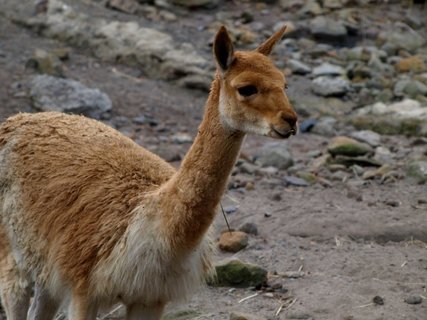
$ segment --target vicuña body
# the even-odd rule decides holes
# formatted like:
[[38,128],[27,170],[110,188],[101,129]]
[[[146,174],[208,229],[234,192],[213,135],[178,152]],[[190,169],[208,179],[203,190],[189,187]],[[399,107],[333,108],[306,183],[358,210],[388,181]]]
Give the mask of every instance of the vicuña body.
[[218,32],[214,41],[214,55],[217,65],[217,71],[206,106],[205,114],[195,141],[177,171],[163,160],[106,125],[83,117],[57,113],[19,114],[6,120],[0,128],[0,240],[1,244],[0,259],[1,298],[9,320],[26,320],[30,299],[31,283],[35,283],[35,295],[28,314],[30,319],[51,320],[61,305],[67,305],[69,320],[94,320],[98,309],[120,301],[127,307],[127,319],[159,320],[166,303],[186,297],[203,282],[205,276],[211,269],[212,242],[209,235],[209,228],[215,216],[217,207],[246,133],[250,133],[279,138],[286,138],[295,133],[297,119],[284,91],[286,84],[284,76],[272,63],[268,55],[286,29],[279,30],[253,52],[235,52],[226,28],[222,27]]

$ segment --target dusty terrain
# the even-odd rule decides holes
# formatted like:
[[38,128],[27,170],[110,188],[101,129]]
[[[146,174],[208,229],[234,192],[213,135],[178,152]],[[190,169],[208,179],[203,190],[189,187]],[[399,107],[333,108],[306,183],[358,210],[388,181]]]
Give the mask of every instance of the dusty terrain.
[[[319,180],[305,186],[295,186],[285,182],[285,178],[294,175],[298,168],[309,170],[314,152],[323,153],[332,137],[318,133],[301,133],[285,142],[275,142],[266,138],[248,136],[242,150],[241,163],[253,162],[263,148],[287,148],[292,155],[294,166],[287,169],[249,173],[237,167],[230,179],[230,187],[223,199],[223,206],[231,211],[227,216],[231,226],[236,229],[246,222],[254,222],[260,234],[250,236],[248,247],[234,255],[240,259],[263,267],[269,271],[269,284],[282,284],[284,289],[268,292],[249,289],[217,288],[207,287],[186,303],[169,306],[168,313],[178,319],[228,319],[231,312],[243,312],[265,319],[355,319],[420,320],[427,319],[427,186],[406,180],[405,167],[408,159],[425,156],[427,147],[426,140],[416,136],[382,135],[380,144],[392,151],[392,165],[397,173],[393,179],[361,179],[362,173],[351,167],[332,172],[322,168],[315,173]],[[101,119],[177,166],[191,143],[174,139],[177,132],[193,138],[203,114],[206,91],[180,87],[176,83],[147,76],[138,67],[100,59],[88,48],[50,38],[10,18],[11,13],[22,12],[30,18],[33,13],[33,2],[26,1],[3,1],[0,6],[0,120],[20,111],[35,112],[31,100],[25,92],[25,81],[37,72],[25,66],[35,49],[52,50],[66,47],[71,49],[69,59],[62,62],[66,77],[106,92],[113,102],[112,113]],[[175,41],[187,41],[207,60],[211,59],[208,44],[214,33],[208,28],[221,14],[239,18],[243,12],[255,12],[253,19],[265,25],[265,30],[259,31],[257,41],[262,40],[264,32],[268,34],[278,21],[295,21],[296,17],[273,4],[258,4],[254,2],[227,1],[212,9],[189,9],[169,6],[166,10],[174,13],[178,19],[149,18],[143,14],[128,14],[106,8],[101,1],[69,1],[77,8],[93,16],[124,21],[138,21],[141,25],[161,30],[171,35]],[[361,8],[360,12],[386,27],[389,21],[400,17],[408,10],[399,3],[389,5],[374,4]],[[316,104],[329,106],[330,100],[315,96],[308,87],[310,78],[290,74],[288,94],[293,101],[303,96]],[[330,106],[329,115],[339,120],[333,125],[337,135],[347,135],[356,130],[341,119],[355,106],[354,100],[347,97]],[[216,220],[218,234],[225,229],[224,218],[219,214]],[[412,296],[422,297],[421,304],[409,304],[404,300]],[[417,5],[415,14],[426,20],[427,12]],[[121,319],[122,308],[106,317],[110,319]],[[300,114],[300,121],[319,115],[317,110],[310,114]],[[219,261],[232,255],[219,251],[215,260]],[[298,278],[284,276],[288,271],[301,271]],[[383,304],[372,302],[377,295],[383,299]],[[275,55],[274,59],[280,63],[287,58]],[[419,32],[425,36],[427,27],[424,19],[424,26]],[[370,41],[359,38],[355,41]],[[239,48],[251,47],[243,44]]]

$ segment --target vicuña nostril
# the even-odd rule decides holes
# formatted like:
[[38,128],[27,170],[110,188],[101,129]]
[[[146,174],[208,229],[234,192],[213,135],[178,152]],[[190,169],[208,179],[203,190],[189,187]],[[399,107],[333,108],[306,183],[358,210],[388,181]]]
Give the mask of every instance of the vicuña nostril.
[[296,128],[297,117],[294,115],[282,114],[282,119],[288,123],[293,130],[297,129]]

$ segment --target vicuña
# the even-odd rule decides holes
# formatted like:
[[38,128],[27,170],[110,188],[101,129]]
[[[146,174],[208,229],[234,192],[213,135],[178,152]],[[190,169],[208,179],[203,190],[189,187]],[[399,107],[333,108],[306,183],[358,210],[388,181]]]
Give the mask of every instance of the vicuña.
[[[245,52],[235,51],[226,27],[221,27],[214,38],[213,51],[217,69],[205,108],[205,113],[196,138],[178,170],[113,129],[97,121],[83,117],[52,112],[29,114],[22,113],[7,119],[0,127],[0,274],[1,298],[8,320],[52,320],[60,307],[65,309],[70,320],[95,320],[98,309],[121,303],[125,305],[128,320],[159,320],[168,301],[183,299],[198,288],[212,268],[213,243],[209,231],[230,173],[238,155],[245,134],[249,133],[283,139],[295,134],[297,118],[285,93],[286,83],[284,75],[272,63],[269,57],[271,50],[284,34],[285,27],[281,28],[255,50]],[[35,295],[30,305],[33,285]]]

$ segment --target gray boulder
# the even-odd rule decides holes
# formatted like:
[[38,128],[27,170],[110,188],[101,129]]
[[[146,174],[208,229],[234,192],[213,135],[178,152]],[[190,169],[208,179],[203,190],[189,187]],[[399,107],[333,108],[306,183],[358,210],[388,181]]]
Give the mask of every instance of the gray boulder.
[[383,134],[404,134],[412,136],[427,136],[427,107],[421,105],[421,103],[415,100],[408,99],[388,105],[380,102],[358,109],[349,119],[351,124],[360,129],[368,129]]
[[252,264],[248,264],[241,261],[237,259],[231,259],[220,263],[215,266],[216,272],[216,277],[210,284],[214,286],[223,287],[238,287],[243,288],[257,286],[261,285],[267,281],[267,271],[260,267]]
[[298,60],[292,59],[291,59],[287,61],[286,65],[293,73],[303,75],[311,73],[311,69],[309,66]]
[[313,74],[315,77],[322,76],[333,76],[342,75],[346,72],[345,71],[341,66],[335,65],[325,62],[318,66],[313,69]]
[[408,165],[406,171],[407,178],[411,181],[416,182],[414,183],[422,184],[427,182],[427,161],[419,160],[417,161],[411,161]]
[[382,44],[382,49],[390,54],[395,54],[399,50],[405,50],[413,52],[422,47],[426,43],[426,39],[424,37],[407,25],[401,22],[397,22],[392,28],[388,28],[384,31],[379,34],[377,41],[381,46]]
[[37,75],[29,82],[30,90],[30,96],[32,100],[34,108],[41,111],[54,111],[77,114],[81,114],[92,118],[99,119],[105,113],[112,109],[112,103],[108,95],[102,92],[98,89],[91,89],[76,81],[67,79],[44,75]]
[[309,27],[310,31],[314,37],[320,40],[327,41],[338,41],[345,40],[347,34],[347,30],[342,22],[338,20],[323,16],[318,16],[310,21]]
[[338,155],[342,155],[352,157],[360,156],[369,154],[373,154],[373,148],[368,145],[364,143],[360,142],[348,137],[342,136],[337,136],[331,140],[328,146],[328,152],[334,156]]
[[292,156],[288,150],[285,145],[280,143],[281,144],[270,144],[261,150],[261,154],[257,160],[258,163],[263,167],[274,167],[283,170],[288,168],[293,165],[294,161]]
[[342,96],[346,94],[350,89],[350,85],[348,81],[344,78],[340,77],[335,77],[321,76],[316,78],[312,81],[312,85],[311,87],[313,92],[318,95],[327,97],[328,96]]
[[[190,44],[177,42],[169,35],[151,28],[142,27],[136,22],[108,21],[104,19],[93,17],[76,11],[70,6],[58,0],[52,0],[49,4],[48,12],[41,18],[28,19],[22,18],[26,24],[41,30],[45,36],[56,38],[62,41],[76,45],[88,47],[101,59],[116,61],[131,65],[136,65],[141,68],[144,73],[153,78],[171,80],[192,77],[191,85],[197,88],[196,80],[202,83],[199,87],[205,87],[206,79],[212,78],[207,61],[201,56],[196,51]],[[177,83],[185,85],[190,82],[183,81]]]
[[356,131],[351,133],[350,136],[351,137],[359,141],[364,142],[368,144],[373,147],[376,147],[380,145],[381,140],[381,136],[377,133],[370,130],[362,130],[360,131]]
[[182,6],[190,8],[207,7],[211,8],[216,6],[219,4],[219,0],[170,0],[171,3]]
[[397,81],[394,87],[394,95],[398,97],[401,97],[406,96],[410,98],[415,98],[418,96],[427,96],[427,85],[426,85],[421,82],[416,80],[407,79],[404,79]]

